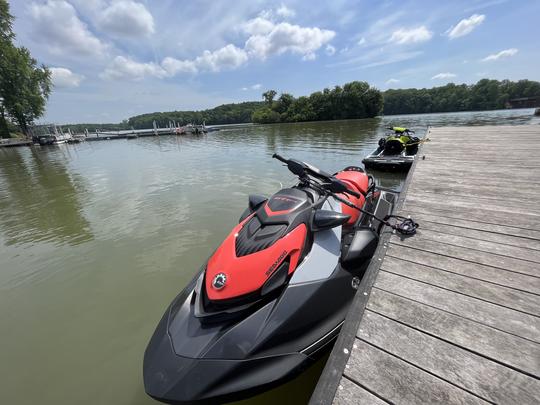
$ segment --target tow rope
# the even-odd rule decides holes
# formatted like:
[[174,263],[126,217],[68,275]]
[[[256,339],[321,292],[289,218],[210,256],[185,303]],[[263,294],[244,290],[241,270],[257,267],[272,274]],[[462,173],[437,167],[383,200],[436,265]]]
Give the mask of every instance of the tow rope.
[[[398,233],[405,235],[412,235],[416,234],[416,231],[419,226],[419,224],[409,217],[405,217],[397,215],[387,215],[381,222],[393,229]],[[401,220],[401,222],[396,222],[394,225],[387,220],[394,218],[397,220]]]
[[[337,198],[339,202],[340,201],[364,214],[369,216],[379,221],[383,224],[391,228],[398,233],[405,235],[412,235],[416,234],[417,227],[419,229],[419,224],[409,217],[405,217],[397,215],[388,215],[381,219],[374,214],[363,209],[351,203],[345,199]],[[397,220],[401,220],[401,222],[396,221],[395,225],[388,221],[392,218]],[[334,198],[336,197],[334,194]]]
[[423,139],[417,142],[412,143],[408,143],[404,145],[407,147],[408,146],[418,145],[426,142],[432,141],[428,138],[424,138],[426,139]]

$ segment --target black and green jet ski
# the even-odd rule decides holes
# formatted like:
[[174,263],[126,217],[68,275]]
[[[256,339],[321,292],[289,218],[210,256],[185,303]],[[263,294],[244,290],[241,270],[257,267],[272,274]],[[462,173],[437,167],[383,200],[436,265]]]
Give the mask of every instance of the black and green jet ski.
[[365,158],[363,160],[365,167],[368,168],[383,170],[408,170],[414,161],[420,143],[420,139],[414,135],[414,131],[404,127],[389,127],[388,129],[392,131],[390,134],[380,139],[378,143],[378,148]]

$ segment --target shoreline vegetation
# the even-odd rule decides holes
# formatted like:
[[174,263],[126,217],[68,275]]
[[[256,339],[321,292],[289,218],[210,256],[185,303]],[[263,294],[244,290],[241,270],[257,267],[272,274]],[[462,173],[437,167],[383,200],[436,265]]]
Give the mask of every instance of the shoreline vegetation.
[[389,115],[456,112],[494,110],[508,108],[509,100],[525,97],[540,97],[540,82],[527,80],[512,81],[483,79],[472,85],[450,83],[446,85],[430,88],[390,89],[382,92],[365,82],[357,81],[315,92],[308,96],[295,97],[287,93],[278,94],[273,90],[269,90],[262,94],[264,101],[257,101],[226,104],[202,111],[177,111],[149,113],[135,116],[116,124],[69,124],[62,127],[81,133],[87,128],[91,130],[122,130],[152,128],[154,120],[159,127],[166,127],[172,121],[181,125],[189,123],[213,125],[251,123],[265,123],[323,121],[345,119],[368,118],[380,115]]

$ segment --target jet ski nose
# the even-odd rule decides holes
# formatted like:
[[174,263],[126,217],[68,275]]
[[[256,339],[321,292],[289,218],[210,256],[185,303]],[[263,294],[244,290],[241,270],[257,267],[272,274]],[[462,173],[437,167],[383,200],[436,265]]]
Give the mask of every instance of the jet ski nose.
[[143,377],[145,390],[151,397],[162,402],[173,404],[189,404],[211,402],[227,402],[243,398],[248,393],[270,388],[281,383],[292,375],[297,373],[310,363],[306,355],[297,353],[240,360],[190,358],[177,355],[174,351],[167,330],[167,323],[165,317],[160,323],[145,352],[143,368]]

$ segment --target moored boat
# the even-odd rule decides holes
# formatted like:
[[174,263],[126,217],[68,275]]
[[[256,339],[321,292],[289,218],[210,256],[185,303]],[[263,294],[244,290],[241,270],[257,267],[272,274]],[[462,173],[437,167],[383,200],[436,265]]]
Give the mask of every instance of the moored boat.
[[415,132],[407,128],[401,127],[391,127],[392,133],[385,137],[380,139],[378,143],[378,148],[364,158],[362,162],[366,168],[385,170],[408,170],[414,161],[417,153],[419,144],[422,142],[418,137],[414,136]]

